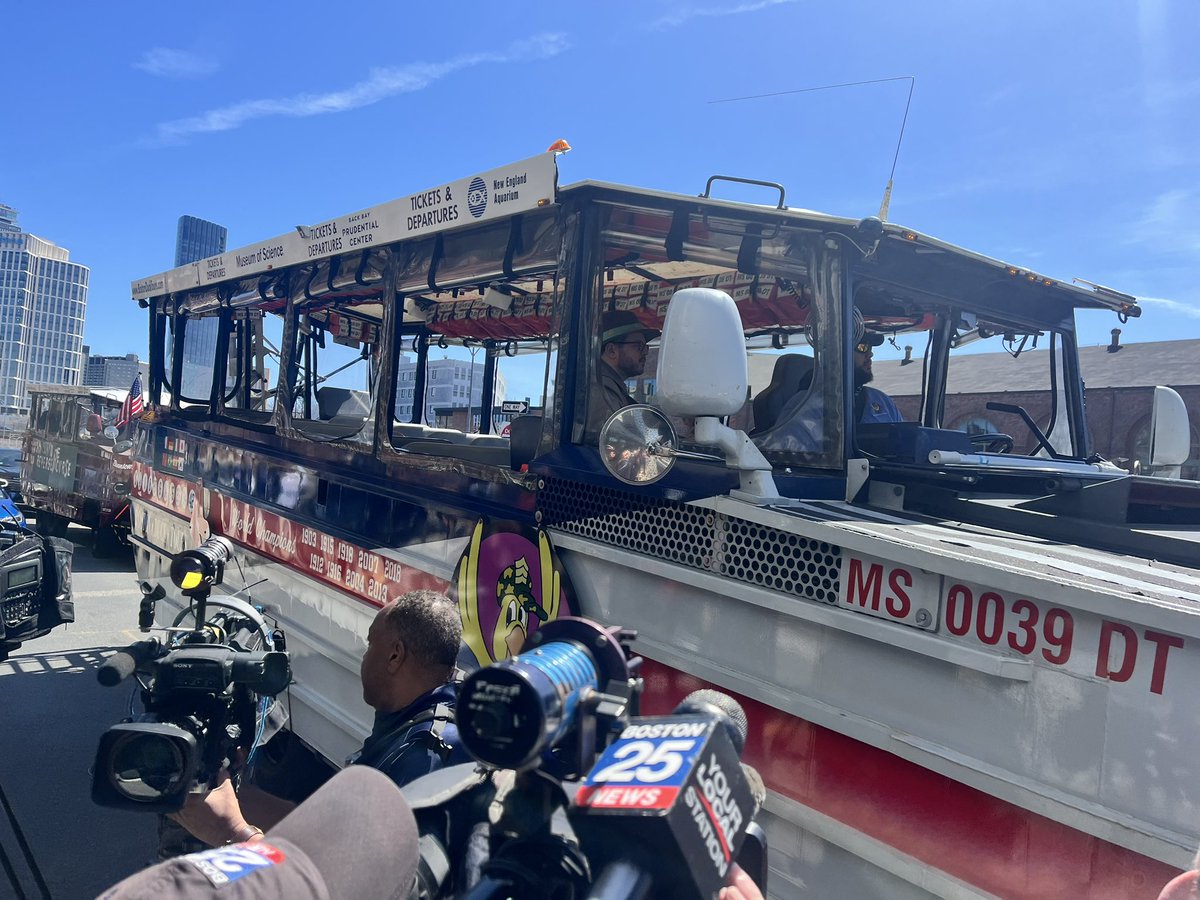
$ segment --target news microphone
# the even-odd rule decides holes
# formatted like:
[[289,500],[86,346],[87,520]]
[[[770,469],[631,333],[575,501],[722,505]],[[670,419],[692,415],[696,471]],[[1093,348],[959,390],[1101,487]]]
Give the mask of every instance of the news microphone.
[[674,710],[673,714],[695,714],[724,716],[723,724],[739,757],[743,753],[748,731],[748,723],[744,710],[738,702],[725,693],[712,689],[701,689],[688,694]]
[[750,789],[753,800],[753,811],[751,817],[755,816],[762,807],[766,799],[766,789],[764,781],[759,772],[752,766],[743,762],[740,767]]
[[767,794],[765,783],[761,775],[754,767],[742,761],[741,769],[751,793],[753,805],[749,824],[744,838],[735,860],[737,864],[765,894],[769,867],[768,856],[768,842],[765,832],[755,819],[765,803]]
[[139,666],[156,658],[160,651],[160,643],[155,637],[146,640],[138,641],[115,653],[99,666],[97,677],[100,684],[107,687],[115,686],[134,673]]
[[595,898],[636,897],[710,898],[724,885],[741,848],[754,808],[754,799],[734,745],[745,740],[745,716],[737,706],[738,717],[724,711],[733,700],[722,694],[719,705],[710,691],[706,698],[688,697],[671,716],[632,719],[584,779],[570,811],[571,823],[593,868],[602,871],[590,895]]

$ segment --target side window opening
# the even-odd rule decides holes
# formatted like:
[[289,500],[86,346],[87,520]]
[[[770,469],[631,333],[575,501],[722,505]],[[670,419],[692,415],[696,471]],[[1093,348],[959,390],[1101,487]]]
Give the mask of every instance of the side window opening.
[[[164,353],[166,385],[179,407],[196,409],[209,407],[215,370],[220,323],[218,314],[192,314],[180,312],[169,317],[164,332]],[[182,330],[182,348],[177,335]],[[177,378],[180,384],[173,384]],[[180,359],[175,358],[178,351]]]
[[970,328],[960,330],[959,348],[952,349],[948,362],[942,426],[977,435],[976,442],[984,447],[984,434],[1003,434],[1013,437],[1013,454],[1045,457],[1049,455],[1018,413],[988,408],[988,404],[997,400],[997,385],[1004,385],[1003,403],[1024,409],[1047,438],[1057,454],[1069,457],[1073,452],[1064,387],[1066,382],[1059,340],[1053,332],[1017,330],[999,324],[969,322]]
[[290,422],[297,432],[316,441],[349,441],[368,448],[374,445],[374,415],[381,385],[379,377],[385,317],[383,278],[392,252],[384,247],[321,260],[295,274],[288,287],[294,319],[291,344],[286,355],[288,369],[286,376],[291,393]]
[[[420,355],[403,350],[398,361],[392,444],[403,451],[453,456],[508,467],[510,434],[515,420],[542,416],[544,405],[544,394],[557,362],[557,343],[548,340],[471,341],[451,341],[442,337],[429,344],[422,369]],[[529,423],[519,423],[516,428],[529,430]]]
[[220,399],[221,414],[246,421],[264,424],[271,420],[276,407],[283,366],[284,337],[288,302],[287,275],[279,274],[246,279],[231,286],[228,292],[224,323],[226,340],[223,387]]
[[357,311],[354,307],[339,307],[337,312],[327,309],[301,312],[297,324],[293,359],[298,362],[291,415],[294,427],[305,435],[319,439],[351,440],[360,443],[372,443],[375,400],[379,384],[377,376],[382,322]]
[[[448,456],[506,468],[513,464],[509,435],[514,427],[527,436],[531,431],[530,420],[538,417],[552,388],[557,362],[557,335],[553,333],[553,314],[561,239],[557,210],[548,210],[412,243],[398,268],[398,290],[403,292],[404,326],[397,360],[391,443],[402,452]],[[540,420],[532,430],[540,432]]]
[[284,316],[278,311],[249,309],[233,311],[228,338],[229,343],[222,401],[224,413],[239,419],[264,423],[270,420],[275,409],[281,370],[284,324]]

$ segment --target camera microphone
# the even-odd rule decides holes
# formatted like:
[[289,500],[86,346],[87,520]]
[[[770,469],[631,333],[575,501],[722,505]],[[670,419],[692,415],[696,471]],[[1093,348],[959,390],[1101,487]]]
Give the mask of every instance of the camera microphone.
[[590,897],[638,897],[709,898],[720,889],[739,853],[755,809],[755,800],[740,763],[738,748],[745,745],[746,716],[734,699],[715,691],[701,691],[686,698],[671,716],[632,719],[584,779],[569,816],[589,860],[601,872]]
[[153,638],[135,642],[114,654],[102,663],[97,672],[97,678],[100,684],[107,687],[113,687],[133,674],[139,666],[156,658],[159,654],[161,646],[157,639]]

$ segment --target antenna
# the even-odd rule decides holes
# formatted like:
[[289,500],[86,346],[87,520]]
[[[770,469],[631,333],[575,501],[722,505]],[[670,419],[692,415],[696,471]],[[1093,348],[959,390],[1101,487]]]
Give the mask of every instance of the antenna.
[[910,84],[904,113],[891,169],[881,204],[879,215],[880,220],[886,222],[893,187],[894,175],[903,138],[915,84],[915,76],[906,75],[797,89],[707,101],[711,104],[728,103],[836,89],[907,80]]

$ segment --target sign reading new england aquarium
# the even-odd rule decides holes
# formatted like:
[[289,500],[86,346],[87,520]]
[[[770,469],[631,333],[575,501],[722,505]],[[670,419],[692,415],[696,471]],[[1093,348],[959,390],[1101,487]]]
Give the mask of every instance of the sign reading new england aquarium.
[[366,249],[430,233],[529,210],[555,201],[556,171],[555,154],[547,152],[527,160],[437,186],[415,194],[296,230],[266,241],[216,255],[167,272],[132,282],[132,295],[135,300],[248,276],[291,265]]

